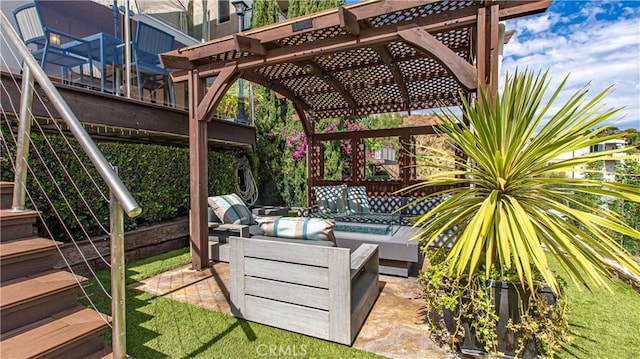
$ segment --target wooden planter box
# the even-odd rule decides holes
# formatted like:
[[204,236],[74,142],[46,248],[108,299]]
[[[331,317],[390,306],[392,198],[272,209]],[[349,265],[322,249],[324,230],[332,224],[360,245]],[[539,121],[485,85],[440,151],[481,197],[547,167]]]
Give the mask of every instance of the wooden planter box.
[[[129,262],[149,257],[188,246],[189,240],[189,217],[181,217],[172,221],[133,230],[125,233],[125,260]],[[90,274],[87,264],[95,271],[107,268],[105,261],[110,262],[110,239],[107,235],[87,240],[76,242],[77,246],[72,243],[66,243],[61,246],[62,253],[71,267],[74,273],[85,276]],[[66,269],[67,265],[61,257],[54,267]]]

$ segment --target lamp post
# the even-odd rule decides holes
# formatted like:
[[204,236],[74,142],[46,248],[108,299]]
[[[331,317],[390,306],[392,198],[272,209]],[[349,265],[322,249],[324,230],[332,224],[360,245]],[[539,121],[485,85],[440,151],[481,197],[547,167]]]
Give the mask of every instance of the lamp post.
[[[244,123],[248,123],[245,111],[244,104],[243,83],[243,79],[240,78],[238,81],[238,105],[237,118],[239,122]],[[230,2],[235,7],[235,11],[238,16],[238,25],[239,31],[237,32],[242,32],[244,29],[244,18],[246,11],[250,10],[248,5],[244,1],[240,0]]]

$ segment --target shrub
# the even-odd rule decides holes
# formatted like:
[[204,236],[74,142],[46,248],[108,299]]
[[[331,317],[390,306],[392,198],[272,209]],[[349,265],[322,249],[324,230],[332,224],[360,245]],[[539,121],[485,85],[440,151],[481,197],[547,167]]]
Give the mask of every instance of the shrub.
[[[79,157],[78,161],[61,136],[31,134],[32,144],[29,157],[30,166],[39,180],[39,184],[28,174],[28,187],[34,203],[27,205],[41,211],[52,235],[57,240],[66,241],[72,238],[92,237],[105,234],[97,223],[108,229],[109,223],[109,205],[106,200],[109,196],[106,185],[74,139],[68,140]],[[139,225],[158,223],[189,213],[189,149],[185,148],[157,145],[108,142],[99,142],[97,146],[109,162],[117,168],[119,176],[143,210],[141,215],[133,219],[125,217],[125,230],[136,229]],[[210,151],[208,161],[209,170],[208,187],[211,195],[235,192],[237,184],[236,166],[237,160],[234,152],[218,152]],[[1,177],[3,181],[13,181],[13,168],[9,159],[15,157],[15,145],[9,141],[1,147],[2,166]],[[85,201],[95,214],[94,219],[83,205]],[[40,191],[40,185],[50,198],[51,204]],[[8,138],[6,128],[2,128],[4,140]],[[85,174],[83,166],[87,167],[90,177]],[[76,213],[69,211],[66,200]],[[57,220],[56,210],[64,223]],[[74,188],[74,182],[82,196]],[[75,215],[79,221],[71,221]],[[39,155],[32,148],[39,149]],[[46,167],[39,160],[40,155]]]

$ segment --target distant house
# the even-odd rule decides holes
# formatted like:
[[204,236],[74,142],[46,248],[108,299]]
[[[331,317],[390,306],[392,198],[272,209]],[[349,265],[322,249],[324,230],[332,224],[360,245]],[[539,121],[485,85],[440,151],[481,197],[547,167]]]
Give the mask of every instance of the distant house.
[[[565,160],[582,156],[592,153],[624,148],[626,145],[626,141],[622,139],[611,139],[594,145],[589,147],[586,147],[576,151],[568,152],[564,153],[560,156],[554,162]],[[605,181],[615,181],[616,165],[620,163],[620,160],[611,159],[613,160],[606,160],[602,168]],[[567,173],[568,176],[576,178],[582,178],[584,174],[580,171]],[[618,156],[622,156],[622,154],[617,154]]]

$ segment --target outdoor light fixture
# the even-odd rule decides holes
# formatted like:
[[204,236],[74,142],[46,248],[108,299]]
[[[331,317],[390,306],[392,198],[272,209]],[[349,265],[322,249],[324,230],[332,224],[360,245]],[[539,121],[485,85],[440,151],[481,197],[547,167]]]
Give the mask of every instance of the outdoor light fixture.
[[243,1],[241,0],[237,0],[239,1],[232,1],[231,3],[235,8],[236,14],[240,16],[244,16],[245,12],[250,9],[249,8],[248,5]]

